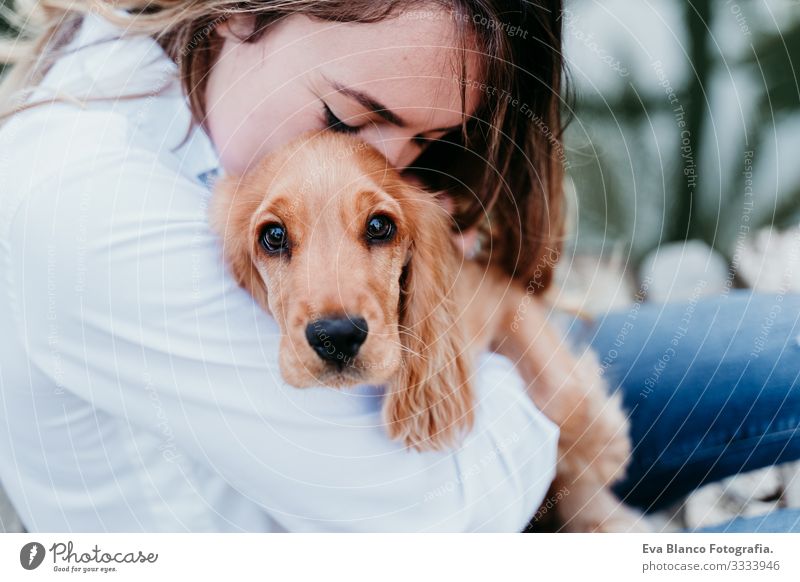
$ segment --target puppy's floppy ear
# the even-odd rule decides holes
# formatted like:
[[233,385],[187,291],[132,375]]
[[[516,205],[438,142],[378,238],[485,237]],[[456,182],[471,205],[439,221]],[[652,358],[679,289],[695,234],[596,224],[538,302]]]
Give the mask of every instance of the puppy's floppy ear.
[[251,220],[263,198],[263,192],[259,193],[258,189],[248,185],[247,179],[226,176],[216,182],[209,212],[209,218],[212,229],[222,238],[224,258],[237,283],[252,295],[261,307],[268,311],[266,287],[253,262],[253,254],[254,243],[250,229]]
[[416,195],[402,202],[413,229],[410,258],[403,273],[399,319],[399,330],[402,347],[402,360],[396,383],[391,386],[383,409],[390,437],[403,440],[407,445],[419,450],[437,449],[454,444],[471,428],[474,418],[469,359],[459,314],[453,295],[458,266],[458,261],[449,227],[449,218],[430,194],[421,191]]

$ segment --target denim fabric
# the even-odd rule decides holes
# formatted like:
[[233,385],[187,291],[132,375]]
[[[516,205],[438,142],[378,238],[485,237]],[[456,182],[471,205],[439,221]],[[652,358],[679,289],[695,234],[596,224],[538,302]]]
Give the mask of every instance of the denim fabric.
[[647,510],[658,510],[703,484],[741,472],[800,458],[800,294],[754,294],[737,290],[723,296],[695,300],[681,304],[654,305],[636,302],[628,311],[613,313],[591,323],[573,322],[568,331],[571,341],[591,344],[597,352],[611,385],[622,391],[624,405],[630,414],[633,457],[626,479],[615,486],[616,493],[628,503]]
[[800,533],[800,509],[782,509],[762,516],[742,518],[737,518],[719,525],[690,530],[694,533]]

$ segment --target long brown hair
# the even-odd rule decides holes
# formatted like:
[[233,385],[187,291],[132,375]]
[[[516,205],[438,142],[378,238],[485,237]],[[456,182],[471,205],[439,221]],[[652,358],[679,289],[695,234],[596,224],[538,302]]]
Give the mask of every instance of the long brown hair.
[[[256,42],[275,21],[295,13],[338,22],[374,22],[427,6],[443,7],[455,23],[463,53],[478,54],[482,63],[482,102],[476,115],[464,119],[463,128],[432,144],[415,163],[415,171],[434,188],[449,192],[456,201],[455,221],[460,228],[479,226],[484,236],[480,257],[538,291],[548,288],[563,234],[563,168],[561,152],[561,103],[563,68],[560,0],[541,2],[491,0],[267,0],[242,2],[229,0],[200,1],[196,0],[15,0],[16,12],[5,13],[21,31],[17,41],[0,44],[0,60],[14,64],[0,84],[0,120],[39,103],[23,103],[25,91],[35,88],[75,34],[86,13],[97,12],[129,33],[151,35],[178,65],[182,87],[189,100],[195,122],[199,124],[206,118],[205,85],[221,48],[221,38],[212,32],[218,24],[236,14],[250,14],[255,24],[245,42]],[[479,80],[464,78],[462,66],[462,99],[468,84]],[[16,96],[22,105],[12,105]]]

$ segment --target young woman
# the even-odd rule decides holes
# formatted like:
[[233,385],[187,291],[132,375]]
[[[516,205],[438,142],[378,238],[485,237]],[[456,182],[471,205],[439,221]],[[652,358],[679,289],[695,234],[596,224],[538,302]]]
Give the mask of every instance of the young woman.
[[[220,171],[239,174],[264,155],[308,129],[355,132],[411,177],[452,193],[449,203],[468,251],[478,235],[502,269],[544,290],[550,283],[553,253],[562,237],[561,169],[555,150],[560,129],[561,57],[560,2],[539,5],[479,0],[443,2],[181,1],[74,2],[69,10],[47,0],[40,2],[41,30],[28,50],[17,50],[0,96],[9,114],[0,132],[2,203],[0,207],[0,326],[7,331],[0,345],[0,373],[6,429],[0,438],[0,477],[28,530],[171,531],[522,530],[542,502],[554,473],[557,430],[529,401],[511,362],[489,354],[479,363],[477,426],[459,449],[441,453],[411,453],[386,438],[380,420],[381,387],[366,386],[350,391],[289,389],[277,375],[277,327],[228,276],[206,218],[209,186]],[[700,483],[738,470],[799,457],[797,365],[782,349],[797,320],[787,316],[777,320],[745,383],[713,370],[739,337],[730,328],[743,317],[755,327],[770,309],[764,300],[731,298],[697,306],[695,320],[668,370],[642,399],[643,379],[671,341],[673,331],[659,310],[642,308],[628,342],[609,363],[631,409],[635,450],[631,474],[618,491],[643,508],[681,494]],[[581,331],[603,355],[615,341],[624,313]],[[725,326],[707,338],[701,313],[714,313]],[[783,313],[798,313],[799,301],[787,295]],[[750,397],[761,392],[771,395],[766,403]]]

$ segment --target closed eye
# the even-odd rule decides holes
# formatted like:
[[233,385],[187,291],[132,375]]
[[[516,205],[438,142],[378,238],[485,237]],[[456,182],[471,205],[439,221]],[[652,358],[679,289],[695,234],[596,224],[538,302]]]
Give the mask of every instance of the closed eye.
[[325,121],[328,128],[338,133],[351,134],[355,134],[359,132],[361,128],[356,126],[352,126],[345,123],[334,114],[327,104],[323,102]]

